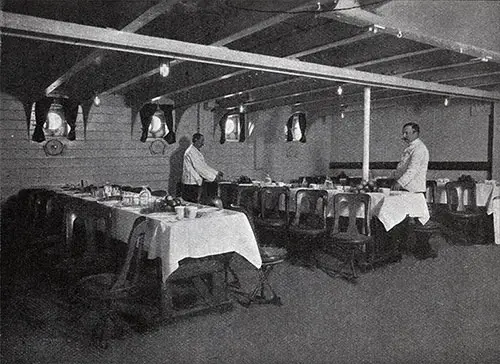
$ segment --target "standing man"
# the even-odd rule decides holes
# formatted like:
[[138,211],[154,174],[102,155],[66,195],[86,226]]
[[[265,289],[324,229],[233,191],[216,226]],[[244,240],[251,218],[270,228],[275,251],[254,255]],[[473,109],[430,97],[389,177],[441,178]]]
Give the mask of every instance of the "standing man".
[[[393,187],[394,190],[404,190],[415,193],[426,193],[426,184],[429,155],[428,149],[419,137],[420,132],[420,128],[417,123],[411,122],[404,124],[402,132],[403,136],[402,138],[408,145],[404,150],[396,169],[393,173],[393,177],[395,180]],[[421,223],[411,218],[407,218],[395,228],[392,234],[397,243],[404,246],[419,259],[424,259],[438,256],[429,244],[429,236],[418,236],[410,235],[409,227]]]
[[402,138],[408,145],[403,152],[401,159],[397,166],[396,170],[394,171],[393,176],[396,181],[393,188],[397,190],[402,189],[412,192],[417,192],[426,193],[426,178],[429,159],[429,153],[427,148],[419,137],[420,131],[419,124],[411,122],[404,125],[403,128],[403,136]]
[[192,135],[192,144],[187,149],[184,154],[183,160],[182,187],[182,197],[187,201],[199,203],[201,199],[202,191],[202,185],[204,179],[211,182],[221,179],[223,177],[223,173],[212,168],[205,162],[204,157],[200,150],[204,145],[204,136],[198,132]]

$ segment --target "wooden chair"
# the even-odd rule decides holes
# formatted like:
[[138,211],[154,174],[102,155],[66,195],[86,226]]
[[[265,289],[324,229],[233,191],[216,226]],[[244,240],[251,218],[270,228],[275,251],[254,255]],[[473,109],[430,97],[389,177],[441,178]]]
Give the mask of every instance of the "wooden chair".
[[129,234],[127,252],[125,258],[119,272],[108,272],[86,276],[79,280],[74,290],[74,297],[77,301],[82,303],[88,308],[95,310],[99,313],[99,321],[93,329],[93,337],[98,345],[104,348],[108,346],[109,339],[122,334],[126,329],[124,322],[119,318],[117,306],[118,301],[128,299],[138,293],[138,285],[141,272],[143,247],[147,228],[147,222],[145,217],[140,217],[134,223],[132,230]]
[[437,251],[430,246],[429,243],[430,237],[435,234],[440,234],[448,240],[447,236],[444,232],[444,228],[441,223],[437,221],[437,206],[438,204],[436,199],[437,187],[437,182],[434,180],[427,180],[426,183],[426,194],[425,192],[430,217],[426,224],[423,225],[413,219],[411,222],[411,226],[416,236],[416,242],[419,246],[414,247],[414,251],[418,259],[421,254],[421,258],[430,257],[437,257]]
[[237,187],[237,185],[233,183],[218,183],[217,190],[217,197],[219,197],[225,206],[229,206],[230,204],[235,202],[235,198]]
[[280,233],[279,239],[285,239],[285,241],[280,243],[288,246],[289,205],[289,196],[290,190],[286,187],[262,187],[259,192],[259,203],[260,207],[258,216],[254,220],[258,235],[273,233]]
[[252,216],[257,216],[259,212],[260,208],[259,203],[259,193],[260,187],[253,185],[251,186],[238,186],[237,189],[235,205],[244,208],[247,212],[252,214]]
[[[250,293],[243,292],[237,289],[233,289],[232,292],[238,295],[238,302],[247,308],[251,303],[265,304],[274,304],[279,306],[283,305],[281,299],[274,290],[269,281],[269,277],[275,265],[283,263],[287,256],[287,250],[283,248],[267,245],[261,240],[257,239],[257,240],[262,261],[262,267],[258,270],[259,282]],[[255,234],[255,228],[253,216],[245,209],[240,206],[233,205],[229,208],[232,210],[241,212],[245,214]]]
[[445,187],[447,199],[447,215],[458,229],[462,231],[465,236],[467,244],[474,244],[481,231],[481,218],[482,214],[478,208],[476,200],[476,187],[475,182],[465,181],[454,181],[446,183]]
[[289,229],[290,245],[293,249],[295,254],[297,254],[297,259],[307,258],[315,249],[320,246],[327,232],[327,218],[328,192],[323,190],[299,189],[296,193],[295,206],[295,214],[290,224]]
[[[364,254],[367,245],[373,242],[370,225],[371,219],[371,202],[369,194],[359,193],[339,193],[334,196],[334,209],[335,213],[332,231],[330,235],[331,243],[334,248],[339,248],[342,256],[343,264],[339,271],[335,272],[327,272],[335,275],[339,274],[349,280],[354,281],[358,278],[356,270],[356,256]],[[347,214],[348,218],[347,224],[342,223],[342,215]],[[357,217],[359,210],[363,210],[363,217]],[[350,266],[350,272],[344,272],[345,267]]]

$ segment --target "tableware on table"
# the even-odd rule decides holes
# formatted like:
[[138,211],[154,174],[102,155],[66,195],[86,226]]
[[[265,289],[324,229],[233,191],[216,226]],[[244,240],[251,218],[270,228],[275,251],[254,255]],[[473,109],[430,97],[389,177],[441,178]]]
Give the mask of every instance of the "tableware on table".
[[183,219],[185,216],[185,206],[176,206],[175,209],[176,215],[179,220]]
[[[198,207],[196,206],[186,206],[185,208],[186,212],[186,216],[188,219],[192,219],[196,218],[197,213],[198,209]],[[177,210],[177,207],[176,208]]]

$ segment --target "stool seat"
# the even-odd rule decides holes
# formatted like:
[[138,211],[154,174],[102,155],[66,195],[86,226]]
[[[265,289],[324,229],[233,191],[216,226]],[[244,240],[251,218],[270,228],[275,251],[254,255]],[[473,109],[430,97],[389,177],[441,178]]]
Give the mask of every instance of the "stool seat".
[[261,255],[262,263],[265,264],[275,264],[280,263],[284,261],[287,255],[287,253],[286,249],[277,247],[265,246],[260,246],[259,249]]

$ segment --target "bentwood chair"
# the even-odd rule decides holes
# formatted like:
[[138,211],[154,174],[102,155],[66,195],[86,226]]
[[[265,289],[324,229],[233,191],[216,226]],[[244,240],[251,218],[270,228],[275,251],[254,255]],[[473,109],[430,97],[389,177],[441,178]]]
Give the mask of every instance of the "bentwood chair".
[[98,345],[103,348],[107,348],[109,339],[120,336],[128,329],[124,321],[120,319],[118,307],[118,303],[130,299],[139,292],[139,280],[141,273],[143,248],[145,237],[147,230],[147,222],[145,217],[139,217],[135,222],[129,236],[126,255],[118,272],[109,272],[89,275],[82,278],[78,281],[74,290],[74,298],[79,302],[83,303],[85,307],[98,312],[100,316],[98,322],[93,329],[93,338]]
[[446,183],[445,187],[447,199],[447,206],[448,208],[447,215],[450,219],[452,224],[462,231],[467,244],[474,244],[481,231],[481,213],[477,206],[476,197],[476,186],[474,181],[454,181]]
[[275,233],[279,233],[280,239],[285,238],[284,246],[288,245],[289,206],[289,196],[290,192],[287,187],[262,187],[259,192],[259,204],[260,206],[259,213],[254,222],[259,235],[266,235]]
[[303,258],[307,259],[314,250],[322,246],[323,240],[327,232],[327,220],[328,192],[324,190],[299,189],[296,193],[295,206],[295,214],[290,224],[289,228],[290,248],[299,260]]
[[[287,249],[268,245],[256,235],[262,262],[262,267],[258,270],[259,280],[258,284],[254,287],[250,293],[244,292],[237,289],[233,289],[232,292],[238,295],[238,302],[247,308],[251,303],[265,304],[272,304],[280,306],[282,305],[281,299],[270,284],[269,277],[274,267],[279,264],[284,262],[287,256]],[[241,212],[245,214],[255,234],[255,228],[253,216],[245,209],[240,206],[233,205],[229,208],[232,210]]]
[[[344,263],[338,272],[327,272],[335,275],[339,274],[349,280],[354,281],[359,277],[356,271],[356,261],[357,257],[364,255],[367,250],[367,246],[373,242],[370,225],[371,219],[371,202],[369,194],[359,193],[339,193],[334,196],[334,209],[335,213],[332,231],[330,235],[330,242],[332,250],[339,252]],[[349,266],[350,271],[344,273],[344,269]],[[346,214],[348,222],[343,221]],[[363,212],[361,216],[358,216],[359,212]]]

